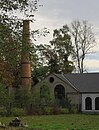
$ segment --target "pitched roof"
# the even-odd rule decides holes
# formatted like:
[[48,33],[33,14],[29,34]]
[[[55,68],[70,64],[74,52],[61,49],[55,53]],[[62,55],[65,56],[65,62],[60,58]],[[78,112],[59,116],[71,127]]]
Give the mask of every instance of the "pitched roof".
[[88,92],[99,92],[99,73],[87,73],[79,74],[75,73],[77,74],[57,74],[55,75],[61,78],[61,79],[68,83],[73,87],[80,92],[85,92],[83,93]]

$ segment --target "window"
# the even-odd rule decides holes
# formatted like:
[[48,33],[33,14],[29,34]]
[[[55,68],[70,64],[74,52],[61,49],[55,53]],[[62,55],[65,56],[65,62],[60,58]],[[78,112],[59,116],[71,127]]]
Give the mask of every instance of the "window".
[[96,97],[95,100],[95,110],[99,110],[99,97]]
[[50,77],[49,80],[50,83],[53,83],[54,82],[54,78],[52,77]]
[[57,85],[54,90],[55,98],[60,99],[61,99],[65,98],[65,88],[61,85]]
[[92,99],[89,97],[88,96],[85,100],[85,109],[88,110],[92,110]]

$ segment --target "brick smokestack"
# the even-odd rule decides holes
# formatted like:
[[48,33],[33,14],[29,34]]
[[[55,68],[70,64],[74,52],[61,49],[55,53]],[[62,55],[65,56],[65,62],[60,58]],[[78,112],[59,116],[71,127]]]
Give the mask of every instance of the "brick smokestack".
[[23,37],[22,42],[22,48],[21,63],[21,83],[22,87],[27,87],[30,91],[31,87],[31,74],[30,59],[30,21],[28,20],[24,20],[23,23],[23,35],[22,39]]

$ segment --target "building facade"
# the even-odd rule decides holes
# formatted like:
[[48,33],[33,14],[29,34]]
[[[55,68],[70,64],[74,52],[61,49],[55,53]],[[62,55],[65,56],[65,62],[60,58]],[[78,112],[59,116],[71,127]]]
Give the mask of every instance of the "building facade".
[[41,86],[42,87],[45,83],[49,88],[51,97],[59,99],[61,105],[64,99],[68,98],[70,101],[71,105],[76,107],[78,111],[85,112],[99,112],[99,81],[98,79],[99,73],[87,73],[85,74],[51,74],[49,75],[44,79],[36,85],[34,86],[34,90],[38,89],[40,93]]

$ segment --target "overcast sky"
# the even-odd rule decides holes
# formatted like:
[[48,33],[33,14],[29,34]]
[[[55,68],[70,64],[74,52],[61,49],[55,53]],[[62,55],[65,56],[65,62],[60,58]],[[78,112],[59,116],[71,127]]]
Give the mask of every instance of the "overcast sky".
[[31,27],[35,29],[40,28],[46,27],[50,30],[50,34],[45,38],[43,37],[41,38],[36,42],[41,43],[48,43],[51,39],[52,41],[52,34],[54,29],[56,29],[60,28],[64,25],[66,24],[70,25],[72,21],[77,20],[86,20],[91,24],[92,24],[94,29],[93,31],[95,35],[97,41],[97,45],[94,49],[96,53],[94,53],[90,55],[88,55],[85,61],[85,65],[89,73],[90,72],[99,72],[99,37],[99,0],[40,0],[39,4],[43,5],[43,6],[39,8],[37,12],[35,13],[35,17],[36,21]]

